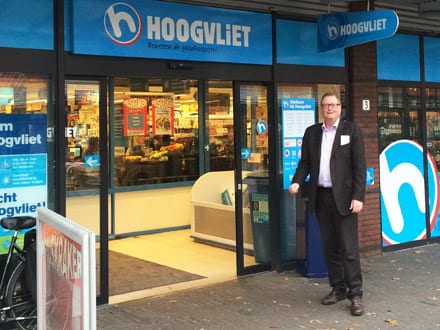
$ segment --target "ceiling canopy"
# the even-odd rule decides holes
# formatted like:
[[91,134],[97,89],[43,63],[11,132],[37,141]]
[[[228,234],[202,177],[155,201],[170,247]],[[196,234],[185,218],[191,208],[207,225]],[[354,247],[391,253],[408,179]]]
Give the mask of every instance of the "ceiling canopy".
[[[418,8],[418,12],[421,17],[440,17],[440,0],[383,0],[380,2],[384,2],[393,4],[402,4],[413,5]],[[327,3],[329,4],[341,2],[357,2],[362,1],[367,2],[370,0],[319,0],[323,3]]]

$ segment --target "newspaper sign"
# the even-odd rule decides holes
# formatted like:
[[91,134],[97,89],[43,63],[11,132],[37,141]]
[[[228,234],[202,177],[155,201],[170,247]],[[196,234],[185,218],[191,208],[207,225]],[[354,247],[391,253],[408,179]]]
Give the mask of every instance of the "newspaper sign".
[[37,292],[38,300],[37,307],[38,329],[96,330],[96,305],[95,234],[54,212],[44,208],[37,208]]

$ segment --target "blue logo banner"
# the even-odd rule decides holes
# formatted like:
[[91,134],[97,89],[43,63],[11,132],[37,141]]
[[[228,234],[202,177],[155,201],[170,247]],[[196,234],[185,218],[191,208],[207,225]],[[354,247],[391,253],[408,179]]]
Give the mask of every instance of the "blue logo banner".
[[114,0],[74,0],[73,5],[73,52],[79,54],[149,58],[158,58],[174,60],[187,60],[257,64],[272,65],[272,26],[270,15],[257,13],[181,4],[160,1],[144,0],[125,0],[121,2]]
[[343,48],[372,41],[383,39],[393,36],[398,29],[399,21],[397,14],[391,10],[377,10],[379,11],[357,12],[330,14],[318,15],[318,49],[320,52],[339,48]]

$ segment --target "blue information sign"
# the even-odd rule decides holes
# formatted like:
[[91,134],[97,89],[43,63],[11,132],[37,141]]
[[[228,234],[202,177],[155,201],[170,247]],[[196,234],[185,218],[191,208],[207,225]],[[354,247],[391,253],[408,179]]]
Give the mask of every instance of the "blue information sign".
[[283,98],[281,102],[282,106],[283,134],[283,188],[288,189],[298,164],[301,154],[302,138],[306,128],[315,123],[315,111],[316,103],[314,98]]

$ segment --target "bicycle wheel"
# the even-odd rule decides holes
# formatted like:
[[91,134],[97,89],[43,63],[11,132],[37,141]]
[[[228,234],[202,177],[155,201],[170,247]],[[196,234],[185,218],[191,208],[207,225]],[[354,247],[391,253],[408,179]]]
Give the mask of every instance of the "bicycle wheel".
[[31,292],[25,287],[25,271],[24,273],[25,265],[21,260],[16,266],[8,282],[6,289],[6,304],[11,307],[10,313],[9,317],[15,319],[18,329],[25,330],[30,330],[37,329],[37,308],[36,304],[33,300]]

